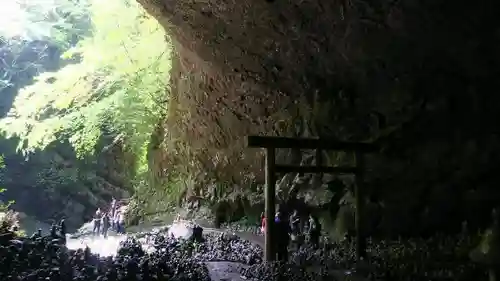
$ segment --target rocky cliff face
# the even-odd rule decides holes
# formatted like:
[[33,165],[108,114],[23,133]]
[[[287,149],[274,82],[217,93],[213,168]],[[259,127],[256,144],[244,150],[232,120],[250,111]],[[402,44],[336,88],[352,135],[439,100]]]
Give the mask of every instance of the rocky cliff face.
[[[398,234],[431,229],[459,227],[461,219],[481,225],[480,215],[499,202],[498,175],[495,171],[500,159],[500,144],[497,125],[499,112],[496,107],[499,97],[491,92],[498,88],[500,28],[495,19],[493,3],[487,2],[475,5],[450,1],[379,1],[375,4],[359,1],[306,1],[138,0],[171,34],[175,49],[172,97],[169,116],[165,122],[171,129],[165,138],[176,138],[181,147],[189,147],[187,152],[181,152],[181,158],[192,159],[193,165],[215,173],[207,175],[218,180],[235,182],[262,181],[263,164],[260,152],[243,149],[242,136],[249,134],[310,135],[325,136],[345,140],[376,140],[382,144],[383,150],[368,160],[370,169],[367,180],[371,200],[383,206],[382,219],[378,227],[387,234]],[[347,157],[332,154],[329,161],[335,163]],[[296,121],[304,121],[306,129],[297,130]]]

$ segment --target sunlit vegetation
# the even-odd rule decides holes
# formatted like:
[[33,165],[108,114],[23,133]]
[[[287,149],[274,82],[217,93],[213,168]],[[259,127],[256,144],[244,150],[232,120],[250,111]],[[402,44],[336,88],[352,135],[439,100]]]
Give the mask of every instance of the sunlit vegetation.
[[[0,201],[0,213],[3,213],[7,211],[9,207],[13,202],[14,201],[4,202],[1,199]],[[0,170],[3,169],[4,169],[5,165],[3,159],[4,158],[0,156]],[[1,188],[0,186],[0,194],[4,192],[5,190],[5,188]]]
[[[36,77],[35,83],[21,89],[8,115],[0,121],[0,128],[7,136],[20,138],[18,150],[29,154],[59,142],[69,141],[80,158],[99,153],[104,149],[117,145],[133,156],[135,174],[130,180],[137,183],[143,182],[148,172],[147,154],[150,140],[156,126],[166,114],[168,97],[168,87],[170,64],[170,46],[164,30],[154,19],[147,15],[135,1],[119,0],[100,1],[96,0],[74,0],[68,1],[54,0],[54,9],[43,9],[34,4],[25,8],[34,19],[30,24],[31,28],[40,22],[42,29],[50,31],[47,35],[64,50],[63,58],[79,62],[69,64],[55,72],[43,72]],[[101,145],[103,139],[109,140],[105,146]]]

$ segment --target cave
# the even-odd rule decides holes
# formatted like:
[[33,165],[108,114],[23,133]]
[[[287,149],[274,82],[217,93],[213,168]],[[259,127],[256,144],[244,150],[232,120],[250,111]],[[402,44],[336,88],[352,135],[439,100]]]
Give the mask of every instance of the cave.
[[[193,151],[194,156],[202,162],[216,156],[231,159],[215,167],[207,165],[207,169],[217,169],[218,179],[242,181],[240,170],[252,171],[258,180],[263,181],[262,154],[244,148],[243,137],[250,134],[326,137],[346,141],[377,141],[383,145],[382,150],[368,160],[369,170],[366,181],[371,196],[384,206],[380,229],[385,235],[419,233],[436,230],[457,231],[464,220],[474,227],[483,227],[489,223],[489,213],[500,201],[496,168],[499,164],[500,141],[496,124],[499,114],[495,107],[498,98],[490,92],[498,86],[499,55],[499,26],[494,22],[495,10],[490,2],[473,5],[448,1],[378,1],[374,3],[359,1],[204,1],[137,0],[170,34],[174,49],[172,74],[171,111],[165,121],[170,127],[170,133],[183,140]],[[296,122],[306,123],[307,131],[296,129]]]
[[[2,8],[6,17],[0,17],[0,125],[0,252],[11,253],[34,245],[25,234],[43,228],[44,232],[64,219],[58,235],[50,234],[51,241],[78,249],[90,240],[95,248],[110,245],[107,234],[92,228],[114,217],[113,252],[117,252],[119,241],[139,239],[120,248],[139,248],[157,238],[174,223],[203,226],[209,234],[205,244],[167,244],[175,260],[158,261],[153,254],[140,254],[141,275],[127,261],[124,278],[148,278],[148,265],[171,264],[183,278],[196,279],[186,267],[194,267],[192,258],[208,272],[207,262],[242,262],[250,266],[240,277],[251,278],[254,270],[262,280],[312,280],[333,268],[347,276],[366,275],[371,280],[486,280],[485,270],[493,276],[498,263],[500,188],[500,132],[497,128],[499,97],[490,93],[499,87],[500,59],[500,25],[496,23],[497,10],[491,1],[472,4],[446,0],[323,1],[317,0],[250,0],[237,2],[225,0],[53,0],[44,2],[7,0]],[[249,136],[315,139],[315,143],[363,143],[377,150],[363,158],[355,153],[294,148],[274,150],[275,166],[261,146],[249,144]],[[296,166],[322,166],[364,176],[297,172]],[[274,180],[265,166],[276,168],[276,216],[264,187]],[[26,266],[23,256],[15,254],[16,260],[0,272],[0,278],[14,278],[12,274]],[[282,260],[289,253],[292,263],[259,263],[279,247]],[[64,267],[41,270],[46,264],[32,263],[30,271],[53,276]],[[281,225],[279,239],[272,236],[274,223]],[[367,257],[370,269],[365,268],[361,257]],[[360,187],[367,196],[359,196]]]
[[[448,1],[381,1],[374,3],[359,1],[248,1],[240,3],[225,1],[200,1],[136,0],[100,4],[101,19],[122,18],[121,25],[106,24],[99,38],[127,40],[131,36],[118,32],[134,26],[133,21],[147,20],[146,30],[157,25],[162,31],[148,37],[134,33],[133,45],[142,41],[141,47],[134,50],[136,56],[163,55],[162,48],[168,45],[168,56],[161,56],[164,67],[149,68],[150,62],[144,62],[150,77],[135,76],[136,70],[128,72],[142,88],[134,98],[136,102],[154,92],[157,105],[140,112],[137,105],[113,117],[113,122],[93,120],[112,106],[95,105],[81,124],[65,123],[65,131],[53,130],[54,123],[42,123],[54,117],[68,117],[73,110],[80,114],[88,104],[50,101],[64,106],[22,110],[28,99],[35,104],[43,104],[49,95],[72,90],[91,91],[102,83],[102,76],[78,67],[91,55],[68,51],[89,34],[92,18],[83,8],[76,17],[64,6],[62,18],[78,18],[79,30],[72,25],[63,44],[37,38],[12,44],[2,41],[0,54],[4,60],[21,69],[16,75],[23,83],[0,80],[5,99],[1,101],[0,146],[8,171],[3,182],[8,190],[0,197],[3,201],[16,200],[14,207],[47,222],[52,218],[79,217],[67,224],[74,230],[112,197],[131,197],[136,211],[129,220],[137,223],[170,211],[171,205],[212,215],[223,205],[226,220],[235,221],[245,217],[256,222],[263,208],[264,152],[244,146],[247,135],[317,137],[350,142],[377,142],[381,150],[367,158],[365,184],[369,201],[378,211],[370,226],[372,234],[384,237],[431,234],[437,231],[457,232],[465,221],[473,229],[483,228],[490,223],[489,212],[500,203],[496,168],[500,161],[500,142],[496,125],[499,115],[495,107],[498,98],[489,92],[497,87],[499,29],[492,4],[470,5]],[[296,186],[301,190],[291,188],[304,203],[332,220],[330,228],[334,229],[352,214],[352,178],[282,175],[277,184],[283,187]],[[119,50],[121,42],[112,42],[94,61],[126,61],[113,69],[127,71],[128,50]],[[309,163],[315,161],[310,152],[282,150],[276,154],[280,163]],[[353,160],[349,154],[331,153],[325,156],[328,165],[342,165]],[[51,89],[63,85],[64,69],[78,73],[81,84],[66,83],[64,91]],[[83,145],[95,150],[91,158],[77,156]],[[109,12],[112,4],[129,12],[120,16]],[[127,84],[109,84],[107,90],[114,94]],[[100,128],[119,121],[121,127],[106,131]],[[72,129],[84,127],[90,123],[98,132]],[[21,61],[13,55],[16,47],[26,58]],[[138,185],[151,186],[138,196]],[[87,139],[75,146],[73,136]],[[147,123],[141,131],[133,130],[138,123]],[[40,136],[33,128],[41,128],[47,135]],[[145,10],[127,10],[140,4]],[[47,95],[34,98],[36,93],[45,91]],[[26,150],[24,154],[17,153],[16,146]],[[31,202],[33,193],[41,202]],[[11,70],[1,68],[2,77]],[[148,176],[137,178],[138,170]],[[26,154],[34,153],[28,162]],[[168,87],[161,86],[167,79]]]

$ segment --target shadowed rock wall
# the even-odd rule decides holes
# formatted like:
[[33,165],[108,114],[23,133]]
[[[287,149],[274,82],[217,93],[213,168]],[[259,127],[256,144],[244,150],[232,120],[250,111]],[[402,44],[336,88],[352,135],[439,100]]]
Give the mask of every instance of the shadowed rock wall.
[[171,109],[166,124],[171,128],[169,138],[174,138],[191,149],[186,156],[224,180],[242,181],[249,174],[262,180],[262,161],[258,152],[243,149],[241,137],[249,133],[292,134],[294,121],[298,118],[306,120],[313,135],[334,137],[345,140],[379,140],[384,146],[384,150],[369,160],[371,171],[367,180],[372,198],[385,208],[381,228],[388,233],[406,233],[439,227],[456,228],[465,217],[480,225],[482,219],[475,219],[499,202],[497,167],[500,159],[497,121],[499,121],[498,96],[493,92],[498,88],[500,28],[496,21],[493,0],[475,4],[452,1],[378,1],[374,4],[362,1],[263,1],[195,0],[187,1],[159,0],[137,0],[171,33],[175,48]]

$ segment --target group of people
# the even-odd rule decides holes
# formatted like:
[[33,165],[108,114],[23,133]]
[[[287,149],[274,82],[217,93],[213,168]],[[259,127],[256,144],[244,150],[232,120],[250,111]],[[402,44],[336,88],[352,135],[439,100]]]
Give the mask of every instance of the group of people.
[[102,234],[104,238],[107,238],[108,232],[110,228],[119,234],[125,234],[124,221],[124,213],[123,209],[120,209],[117,202],[115,198],[113,198],[108,211],[107,212],[103,211],[99,208],[96,211],[93,220],[93,236]]
[[[311,213],[306,223],[301,218],[297,210],[296,209],[288,219],[283,212],[279,211],[275,214],[274,222],[274,226],[276,234],[279,238],[276,245],[277,260],[288,260],[288,245],[298,248],[305,242],[305,238],[307,235],[309,241],[316,250],[319,246],[319,241],[321,234],[321,224],[318,218]],[[261,215],[261,230],[264,234],[266,226],[266,219],[263,212]]]

